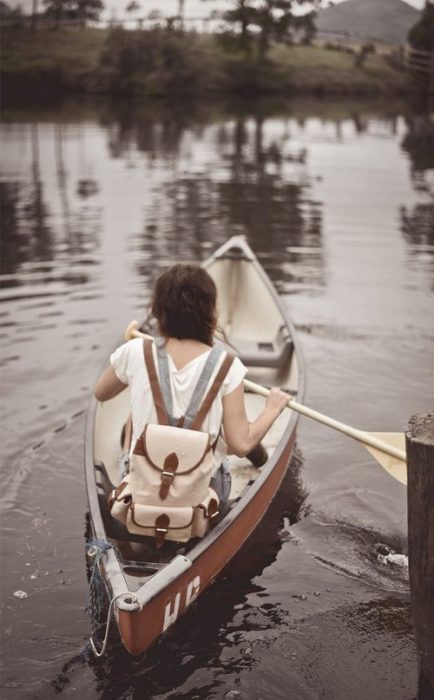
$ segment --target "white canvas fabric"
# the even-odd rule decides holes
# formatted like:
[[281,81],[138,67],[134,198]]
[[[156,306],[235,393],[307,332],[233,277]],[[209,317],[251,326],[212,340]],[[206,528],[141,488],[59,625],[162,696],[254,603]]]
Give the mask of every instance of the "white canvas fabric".
[[[165,506],[173,506],[187,503],[193,505],[199,504],[206,497],[214,465],[214,457],[208,434],[203,432],[165,426],[147,424],[143,436],[142,442],[145,454],[141,456],[133,453],[130,465],[130,482],[134,484],[134,501],[143,504]],[[176,455],[177,466],[167,494],[162,502],[159,495],[162,477],[165,470],[166,461],[170,456]]]
[[[157,418],[152,397],[149,380],[143,356],[143,341],[140,337],[129,341],[116,349],[110,357],[110,362],[118,378],[121,382],[130,386],[131,396],[131,409],[133,425],[133,436],[132,445],[135,445],[146,423],[157,423]],[[177,369],[173,360],[168,354],[170,380],[173,399],[173,414],[178,417],[184,415],[189,403],[193,390],[196,385],[210,351],[198,356],[181,369]],[[247,371],[240,359],[236,357],[203,424],[201,429],[210,434],[212,443],[216,440],[219,433],[223,414],[223,407],[222,402],[223,396],[231,392],[239,386],[243,380]],[[219,439],[215,453],[216,469],[226,455],[224,440]],[[224,352],[209,380],[207,389],[211,385],[225,357]],[[153,350],[154,358],[158,373],[158,364],[155,346]]]

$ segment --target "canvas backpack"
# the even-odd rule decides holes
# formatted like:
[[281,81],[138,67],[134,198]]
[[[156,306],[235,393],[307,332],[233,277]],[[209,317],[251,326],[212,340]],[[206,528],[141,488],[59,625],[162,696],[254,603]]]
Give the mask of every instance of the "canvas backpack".
[[206,391],[210,379],[224,350],[220,344],[213,347],[207,359],[194,391],[185,416],[177,419],[172,416],[172,399],[167,355],[161,338],[156,342],[159,373],[158,378],[153,355],[153,340],[144,339],[144,357],[157,416],[158,424],[146,424],[130,458],[129,473],[114,491],[109,500],[112,516],[124,523],[130,533],[154,537],[158,548],[167,540],[184,542],[193,537],[203,537],[218,514],[219,498],[209,484],[215,467],[214,456],[215,443],[211,443],[211,436],[200,429],[233,362],[233,355],[226,354],[210,388]]

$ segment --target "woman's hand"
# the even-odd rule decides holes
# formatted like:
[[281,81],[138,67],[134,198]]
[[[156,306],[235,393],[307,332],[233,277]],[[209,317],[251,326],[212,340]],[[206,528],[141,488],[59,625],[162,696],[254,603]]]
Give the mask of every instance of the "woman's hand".
[[277,417],[288,404],[288,403],[293,397],[287,393],[278,388],[272,388],[267,398],[266,409],[274,412]]
[[250,423],[247,418],[244,400],[244,387],[242,382],[237,388],[223,397],[223,423],[225,438],[229,451],[241,457],[247,454],[260,442],[292,397],[279,389],[273,387],[268,397],[264,408],[254,421]]

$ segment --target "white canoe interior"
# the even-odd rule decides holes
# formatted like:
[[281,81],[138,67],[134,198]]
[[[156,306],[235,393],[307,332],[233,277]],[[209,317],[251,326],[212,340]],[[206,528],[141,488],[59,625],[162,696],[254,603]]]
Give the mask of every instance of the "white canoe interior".
[[[290,327],[272,286],[244,239],[239,237],[232,239],[204,265],[217,284],[219,325],[224,332],[231,350],[236,352],[248,367],[248,378],[266,386],[279,386],[296,393],[298,385],[298,371],[296,354],[293,349]],[[94,445],[94,461],[103,463],[113,484],[119,483],[118,462],[121,452],[121,430],[129,415],[129,390],[125,391],[113,399],[97,406],[95,418]],[[248,460],[230,456],[229,461],[232,479],[230,499],[238,499],[261,471],[252,465]],[[286,431],[292,412],[287,408],[275,423],[263,441],[270,457]],[[252,393],[246,393],[246,407],[249,420],[253,420],[261,411],[265,402],[264,398]]]

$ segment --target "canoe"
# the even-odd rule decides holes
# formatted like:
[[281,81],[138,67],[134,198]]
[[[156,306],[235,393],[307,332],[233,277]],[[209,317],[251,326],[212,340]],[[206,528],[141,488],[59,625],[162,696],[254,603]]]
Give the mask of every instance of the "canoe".
[[[158,555],[141,537],[132,535],[109,515],[106,498],[118,480],[118,461],[121,450],[120,439],[122,428],[129,414],[129,389],[116,397],[104,403],[91,400],[87,418],[85,444],[85,471],[91,533],[87,548],[92,583],[97,578],[102,583],[108,602],[106,633],[111,614],[115,618],[122,642],[131,655],[140,655],[181,616],[234,556],[259,523],[279,488],[288,466],[295,441],[298,414],[287,408],[283,411],[263,441],[269,457],[262,467],[255,467],[246,458],[228,457],[232,479],[229,510],[205,536],[183,545],[172,543]],[[294,328],[275,290],[244,237],[237,236],[226,242],[203,264],[215,281],[218,291],[218,318],[231,351],[236,351],[248,368],[248,379],[267,386],[281,386],[302,400],[304,389],[303,363]],[[250,420],[262,410],[265,400],[261,395],[245,392],[246,409]],[[101,655],[104,650],[95,643],[94,652]]]

